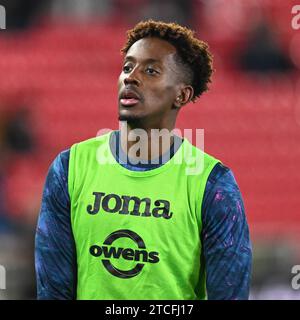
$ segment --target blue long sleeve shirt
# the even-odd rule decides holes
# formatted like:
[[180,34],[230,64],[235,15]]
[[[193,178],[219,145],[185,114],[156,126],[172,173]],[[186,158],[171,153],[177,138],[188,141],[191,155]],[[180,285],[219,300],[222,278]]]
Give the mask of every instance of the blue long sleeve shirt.
[[[206,185],[202,207],[202,230],[201,239],[203,251],[202,253],[205,267],[207,296],[209,300],[241,300],[248,299],[251,278],[252,256],[252,250],[242,197],[231,169],[218,162],[211,172]],[[44,188],[41,207],[36,231],[35,256],[35,262],[37,281],[37,299],[76,299],[77,271],[76,248],[71,226],[70,207],[70,200],[68,192],[68,169],[70,150],[65,150],[56,157],[49,169]],[[141,165],[121,164],[131,170],[150,170],[164,163],[163,159],[157,165]],[[115,152],[115,156],[118,161],[125,155]],[[176,152],[176,147],[173,143],[171,150],[171,154]],[[118,140],[118,132],[113,136]]]

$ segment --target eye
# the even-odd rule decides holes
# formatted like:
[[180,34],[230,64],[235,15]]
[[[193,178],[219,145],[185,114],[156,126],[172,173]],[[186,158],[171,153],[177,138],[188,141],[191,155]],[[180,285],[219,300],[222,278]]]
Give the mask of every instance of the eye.
[[151,75],[158,74],[159,72],[154,69],[150,67],[149,66],[146,70],[146,74],[147,73]]
[[123,72],[126,73],[130,72],[132,68],[130,65],[124,65],[123,68]]

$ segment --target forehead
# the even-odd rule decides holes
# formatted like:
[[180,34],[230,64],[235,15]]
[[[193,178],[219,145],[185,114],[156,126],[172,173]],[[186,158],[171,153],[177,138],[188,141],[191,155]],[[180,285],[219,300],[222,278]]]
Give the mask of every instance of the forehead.
[[156,60],[162,62],[169,62],[174,61],[174,56],[176,53],[176,48],[171,44],[165,40],[153,37],[144,38],[137,41],[130,47],[125,57],[125,58],[129,56],[134,58],[134,59],[142,61],[143,60]]

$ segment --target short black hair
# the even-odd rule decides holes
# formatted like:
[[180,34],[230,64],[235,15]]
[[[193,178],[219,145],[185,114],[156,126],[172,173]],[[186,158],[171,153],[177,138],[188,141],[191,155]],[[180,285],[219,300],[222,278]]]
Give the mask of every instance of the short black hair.
[[211,77],[213,72],[212,60],[212,55],[209,51],[209,47],[207,43],[196,38],[192,30],[175,23],[168,23],[160,21],[148,20],[139,22],[135,27],[127,32],[127,41],[125,45],[121,50],[122,54],[126,54],[131,46],[138,40],[148,37],[156,37],[169,42],[176,48],[178,57],[176,61],[182,65],[185,76],[185,81],[193,87],[194,93],[192,99],[193,103],[201,94],[209,89],[208,85],[211,81]]

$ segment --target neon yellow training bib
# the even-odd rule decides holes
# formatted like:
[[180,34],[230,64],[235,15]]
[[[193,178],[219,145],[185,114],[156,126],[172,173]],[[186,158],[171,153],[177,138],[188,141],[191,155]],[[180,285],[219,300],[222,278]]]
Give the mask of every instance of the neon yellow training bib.
[[[205,273],[201,257],[202,248],[200,239],[201,227],[201,205],[208,176],[218,160],[201,151],[185,139],[173,157],[162,166],[148,171],[132,171],[125,168],[116,161],[109,148],[111,132],[100,137],[93,138],[71,146],[68,183],[71,205],[71,222],[76,245],[78,273],[77,290],[77,299],[98,299],[103,300],[114,299],[171,300],[206,299],[205,280]],[[191,165],[197,159],[200,163],[200,170],[191,174]]]

